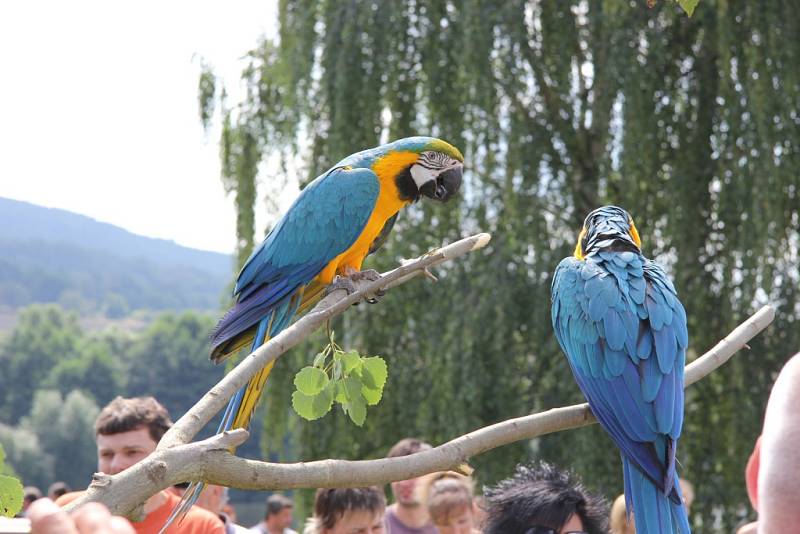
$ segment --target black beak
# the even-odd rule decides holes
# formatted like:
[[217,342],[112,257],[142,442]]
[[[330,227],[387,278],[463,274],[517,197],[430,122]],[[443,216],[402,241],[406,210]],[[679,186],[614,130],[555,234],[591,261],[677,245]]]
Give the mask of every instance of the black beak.
[[437,178],[426,183],[419,190],[421,194],[438,201],[445,202],[449,200],[460,188],[462,181],[462,166],[458,165],[440,174]]

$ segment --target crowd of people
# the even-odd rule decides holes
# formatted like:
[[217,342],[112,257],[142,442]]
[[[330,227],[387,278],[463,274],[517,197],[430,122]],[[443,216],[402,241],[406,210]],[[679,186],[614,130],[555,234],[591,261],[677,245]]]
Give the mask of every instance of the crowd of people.
[[[323,488],[316,491],[313,514],[302,527],[303,534],[569,534],[635,534],[635,518],[625,510],[625,498],[621,494],[609,509],[605,498],[590,493],[575,474],[545,462],[518,465],[513,475],[475,496],[473,479],[457,472],[442,472],[390,483],[394,503],[388,506],[382,487]],[[745,481],[753,508],[759,513],[758,521],[739,527],[737,534],[795,531],[800,519],[800,449],[795,445],[800,439],[800,356],[795,356],[781,371],[769,400],[762,435],[745,470]],[[144,503],[142,520],[135,522],[112,516],[102,505],[87,505],[68,515],[60,509],[77,498],[81,492],[73,492],[63,483],[54,483],[44,499],[38,488],[26,487],[23,512],[30,520],[34,534],[97,532],[157,534],[181,498],[185,485],[179,485],[157,493]],[[152,397],[117,398],[101,410],[95,425],[99,471],[113,476],[149,456],[172,423],[165,408]],[[227,488],[209,484],[182,520],[171,526],[168,532],[225,534],[251,532],[266,534],[298,534],[292,529],[294,504],[288,497],[275,493],[267,499],[264,519],[248,529],[236,523],[235,510],[227,503]],[[428,450],[432,446],[418,439],[406,438],[391,447],[386,457],[408,456]],[[694,487],[686,481],[680,480],[687,511],[694,498]]]

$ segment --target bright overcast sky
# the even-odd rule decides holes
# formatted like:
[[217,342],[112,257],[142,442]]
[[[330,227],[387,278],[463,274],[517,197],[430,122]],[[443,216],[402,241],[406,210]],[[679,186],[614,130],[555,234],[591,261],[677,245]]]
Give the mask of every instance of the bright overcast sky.
[[259,35],[276,33],[276,0],[232,0],[224,2],[162,0],[134,2],[35,0],[0,3],[0,196],[74,211],[143,235],[174,240],[182,245],[231,253],[235,242],[235,217],[232,199],[225,196],[219,177],[218,128],[206,136],[199,122],[197,107],[198,55],[210,62],[235,98],[242,64],[239,58],[256,44]]

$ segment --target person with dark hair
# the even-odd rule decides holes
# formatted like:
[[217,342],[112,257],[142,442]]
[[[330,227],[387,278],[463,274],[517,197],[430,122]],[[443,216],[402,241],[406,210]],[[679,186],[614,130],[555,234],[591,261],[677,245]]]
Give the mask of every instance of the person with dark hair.
[[280,494],[276,493],[269,496],[266,501],[266,511],[264,520],[251,528],[250,531],[262,534],[297,534],[296,531],[290,529],[293,519],[293,509],[294,505],[292,500]]
[[23,490],[23,499],[22,508],[20,512],[20,516],[25,516],[28,508],[35,501],[42,498],[43,494],[39,488],[34,486],[26,486]]
[[607,525],[608,509],[604,499],[594,496],[570,473],[544,462],[529,466],[518,465],[513,476],[502,481],[492,488],[485,488],[487,516],[483,534],[604,534],[608,532]]
[[386,508],[386,503],[383,491],[376,486],[360,488],[324,488],[318,489],[315,496],[314,515],[308,521],[302,534],[384,534],[384,516]]
[[[117,397],[102,409],[95,422],[96,441],[98,456],[98,471],[110,475],[119,473],[139,462],[155,451],[157,444],[172,424],[167,410],[154,397],[121,398]],[[143,508],[144,520],[130,523],[138,534],[157,534],[181,498],[170,491],[161,491],[146,501]],[[166,531],[170,534],[198,534],[203,533],[224,534],[225,530],[222,522],[215,514],[194,505],[181,521],[173,525]],[[76,499],[81,492],[72,492],[57,498],[56,504],[63,506]]]
[[[392,482],[391,488],[395,503],[386,509],[386,526],[388,534],[438,534],[438,530],[432,523],[428,514],[427,508],[422,501],[417,490],[418,483],[422,477],[418,477],[410,479]],[[388,452],[387,458],[400,457],[431,449],[431,445],[415,438],[404,438],[395,444]]]
[[62,481],[58,481],[51,484],[48,489],[48,496],[51,500],[55,500],[65,494],[71,491],[69,485]]

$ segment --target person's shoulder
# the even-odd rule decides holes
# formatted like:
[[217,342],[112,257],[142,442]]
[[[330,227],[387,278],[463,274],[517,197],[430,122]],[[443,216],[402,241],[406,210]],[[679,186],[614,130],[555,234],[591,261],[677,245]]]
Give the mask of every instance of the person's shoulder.
[[[208,528],[215,527],[219,527],[219,532],[225,532],[224,524],[220,518],[215,514],[207,510],[195,505],[190,508],[182,522],[193,524],[204,525]],[[218,530],[203,530],[203,532],[215,532]]]
[[[225,533],[224,522],[215,514],[196,505],[190,508],[185,517],[181,519],[176,528],[175,532],[182,534],[198,534],[202,533],[221,534]],[[162,507],[167,507],[171,511],[180,501],[180,497],[170,492],[165,492],[167,495],[167,500]]]

